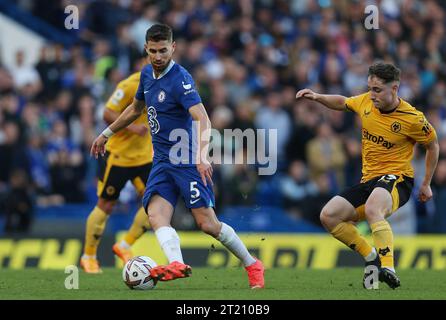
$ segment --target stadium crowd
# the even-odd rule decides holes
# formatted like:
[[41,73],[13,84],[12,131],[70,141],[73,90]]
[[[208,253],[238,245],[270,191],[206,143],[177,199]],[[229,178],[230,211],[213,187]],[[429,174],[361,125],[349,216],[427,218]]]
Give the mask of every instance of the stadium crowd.
[[[71,47],[49,42],[41,49],[39,62],[33,65],[27,64],[27,51],[17,50],[14,65],[0,65],[0,190],[3,211],[21,217],[19,225],[27,226],[34,202],[42,206],[71,202],[86,202],[94,189],[96,161],[89,156],[89,149],[94,138],[105,126],[102,117],[103,106],[119,81],[136,71],[144,42],[145,31],[155,22],[164,22],[172,26],[177,44],[174,60],[191,71],[215,129],[221,131],[225,128],[277,129],[278,172],[272,176],[259,176],[255,165],[215,165],[215,184],[218,208],[230,205],[252,205],[260,203],[283,206],[291,216],[319,224],[319,211],[329,198],[344,187],[358,182],[361,175],[361,133],[354,113],[332,112],[315,103],[295,99],[296,90],[309,87],[319,92],[351,96],[366,91],[368,66],[378,59],[394,63],[403,71],[399,95],[425,113],[438,132],[441,154],[433,185],[435,200],[426,206],[413,199],[412,209],[419,218],[428,217],[432,223],[418,228],[418,232],[446,232],[440,229],[441,208],[446,208],[446,81],[445,1],[430,0],[358,1],[302,0],[237,0],[181,0],[151,1],[135,0],[87,1],[26,1],[18,1],[19,6],[63,32],[75,34],[78,41]],[[64,30],[64,6],[75,3],[80,13],[80,29]],[[379,30],[366,30],[364,7],[372,3],[379,7]],[[423,177],[423,150],[418,148],[413,160],[417,178]],[[234,144],[235,157],[244,156],[244,148]]]

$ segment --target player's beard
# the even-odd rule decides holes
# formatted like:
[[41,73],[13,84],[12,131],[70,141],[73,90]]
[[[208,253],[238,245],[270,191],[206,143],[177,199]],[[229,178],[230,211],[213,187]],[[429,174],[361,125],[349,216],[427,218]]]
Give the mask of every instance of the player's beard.
[[166,69],[169,64],[171,60],[170,58],[165,64],[161,65],[159,65],[152,63],[153,68],[157,73],[161,73]]

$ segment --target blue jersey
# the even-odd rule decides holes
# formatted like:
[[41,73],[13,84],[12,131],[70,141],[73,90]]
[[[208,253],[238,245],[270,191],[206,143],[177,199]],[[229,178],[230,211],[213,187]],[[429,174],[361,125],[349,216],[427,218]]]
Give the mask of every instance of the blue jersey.
[[[195,166],[194,162],[196,146],[196,133],[192,129],[192,118],[189,112],[189,108],[201,102],[201,99],[197,91],[192,77],[186,69],[172,61],[157,79],[150,64],[144,67],[141,72],[140,83],[136,95],[136,99],[145,101],[147,107],[148,119],[152,135],[152,141],[154,149],[154,163],[160,161],[164,162],[168,161],[174,165],[185,166]],[[171,151],[176,155],[174,163],[171,160],[170,155]],[[179,154],[181,150],[187,150],[187,154]],[[187,139],[182,135],[180,133],[187,133]],[[181,163],[175,163],[179,159],[181,159]]]
[[[146,209],[153,195],[157,194],[171,203],[174,208],[178,198],[181,194],[187,208],[213,207],[215,202],[213,190],[211,185],[204,186],[195,164],[197,132],[193,131],[192,118],[189,112],[189,108],[202,102],[196,90],[194,82],[190,74],[181,66],[172,61],[159,77],[155,78],[151,64],[144,67],[141,73],[139,88],[136,94],[136,99],[145,101],[148,108],[148,119],[151,130],[154,153],[153,167],[148,180],[143,198],[143,204]],[[175,149],[180,151],[181,155],[176,154]],[[183,162],[176,163],[179,159]]]

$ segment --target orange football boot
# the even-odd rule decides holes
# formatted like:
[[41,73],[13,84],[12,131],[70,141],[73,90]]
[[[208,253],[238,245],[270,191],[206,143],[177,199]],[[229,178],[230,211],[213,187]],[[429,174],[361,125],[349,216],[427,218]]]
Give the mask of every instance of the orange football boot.
[[117,243],[113,245],[112,250],[116,256],[117,256],[122,260],[124,264],[133,257],[133,253],[132,253],[131,249],[122,248],[118,243]]
[[249,266],[245,267],[246,272],[247,270],[249,280],[249,284],[252,290],[253,289],[257,289],[264,288],[264,268],[263,263],[259,260],[257,258],[255,263]]
[[168,281],[180,278],[190,277],[192,270],[190,266],[183,263],[177,262],[179,261],[175,261],[165,266],[159,266],[155,267],[150,270],[151,277],[159,281]]
[[93,258],[81,258],[80,263],[81,268],[87,273],[94,274],[98,274],[102,273],[102,269],[99,267],[99,263],[97,259]]

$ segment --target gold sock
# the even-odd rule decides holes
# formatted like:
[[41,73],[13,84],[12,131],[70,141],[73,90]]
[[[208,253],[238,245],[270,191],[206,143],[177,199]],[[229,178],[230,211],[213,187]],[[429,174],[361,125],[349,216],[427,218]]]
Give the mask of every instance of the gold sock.
[[92,256],[96,255],[97,249],[98,246],[106,225],[108,219],[108,215],[102,210],[96,206],[92,211],[87,219],[85,241],[85,246],[84,251],[85,255],[89,255]]
[[386,220],[382,220],[374,223],[370,225],[374,242],[379,254],[381,262],[382,267],[394,268],[393,249],[393,234],[391,228],[389,224]]
[[126,235],[125,234],[124,240],[127,244],[132,245],[134,244],[136,240],[140,238],[150,227],[148,216],[145,211],[143,207],[141,207],[137,212],[135,216],[134,220],[129,230]]
[[352,223],[342,222],[336,226],[330,233],[337,239],[346,245],[360,254],[365,258],[367,256],[372,252],[372,247],[363,236],[361,236],[357,228]]

